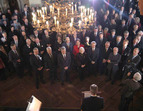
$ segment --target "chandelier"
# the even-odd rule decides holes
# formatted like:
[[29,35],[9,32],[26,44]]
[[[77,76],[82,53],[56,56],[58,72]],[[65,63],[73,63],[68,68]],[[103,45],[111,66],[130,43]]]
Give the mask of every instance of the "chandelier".
[[[41,7],[41,9],[39,9],[38,8],[37,13],[32,13],[33,18],[32,19],[33,23],[33,27],[38,29],[39,30],[46,29],[50,32],[56,31],[62,34],[70,34],[76,30],[78,32],[82,31],[84,27],[86,29],[90,28],[90,26],[93,26],[94,20],[94,10],[91,8],[85,8],[85,6],[78,6],[77,8],[77,3],[73,4],[73,2],[60,2],[49,3],[45,1],[48,7]],[[47,10],[49,10],[49,13],[47,13]]]

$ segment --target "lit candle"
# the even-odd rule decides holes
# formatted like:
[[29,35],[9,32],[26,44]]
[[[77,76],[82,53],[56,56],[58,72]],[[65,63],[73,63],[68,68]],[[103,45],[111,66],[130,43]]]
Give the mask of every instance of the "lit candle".
[[59,29],[59,21],[57,21],[57,26]]
[[71,23],[75,22],[74,21],[74,18],[71,18]]
[[94,13],[92,13],[92,22],[94,18]]
[[75,11],[77,11],[77,7],[75,3]]
[[50,5],[50,14],[52,11],[52,5]]
[[42,7],[42,11],[44,15],[44,7]]
[[82,21],[80,19],[79,21],[79,29],[81,29],[81,25]]
[[88,9],[88,16],[89,14],[89,7]]
[[91,23],[91,15],[89,15],[89,23]]
[[44,16],[45,15],[42,15],[43,21],[44,22],[45,21]]
[[58,7],[58,18],[60,14],[60,9]]
[[55,27],[56,25],[56,16],[54,16],[54,17]]
[[68,11],[67,13],[67,7],[66,10],[66,17],[67,15]]
[[37,22],[38,28],[40,25],[40,21],[38,19]]
[[81,13],[81,20],[83,20],[83,13]]
[[47,16],[47,7],[45,7],[45,13]]
[[72,5],[72,14],[74,14],[74,9]]
[[70,28],[72,28],[73,24],[74,23],[70,23]]
[[87,16],[85,19],[85,25],[87,25]]
[[85,12],[85,17],[86,15],[86,9],[84,10]]
[[42,16],[42,11],[40,9],[40,16]]
[[39,17],[39,12],[41,11],[37,10],[37,13]]
[[47,29],[49,29],[49,25],[48,21],[46,21]]

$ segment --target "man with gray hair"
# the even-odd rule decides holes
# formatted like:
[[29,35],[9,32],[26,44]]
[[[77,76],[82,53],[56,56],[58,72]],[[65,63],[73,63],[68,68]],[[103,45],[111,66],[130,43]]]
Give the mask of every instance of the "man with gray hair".
[[140,81],[142,78],[140,73],[138,72],[136,72],[133,77],[133,79],[128,79],[124,81],[123,81],[122,85],[123,83],[123,87],[121,91],[121,98],[119,108],[120,111],[128,111],[128,109],[129,105],[133,98],[133,96],[135,92],[136,91],[141,87],[140,83],[137,81]]
[[57,79],[57,57],[55,52],[53,52],[51,47],[47,47],[46,49],[46,53],[44,55],[44,66],[47,72],[49,71],[50,75],[51,84],[52,84],[55,82],[53,81]]
[[92,84],[90,87],[90,91],[91,95],[92,96],[84,98],[81,106],[81,110],[84,111],[101,111],[102,108],[103,110],[104,104],[104,99],[101,97],[97,96],[98,92],[98,86],[96,84]]
[[61,76],[60,74],[61,78],[61,85],[64,85],[64,77],[66,74],[66,81],[70,82],[69,71],[70,66],[71,62],[71,56],[69,52],[66,52],[66,49],[63,45],[61,48],[61,53],[58,54],[58,64],[60,68]]

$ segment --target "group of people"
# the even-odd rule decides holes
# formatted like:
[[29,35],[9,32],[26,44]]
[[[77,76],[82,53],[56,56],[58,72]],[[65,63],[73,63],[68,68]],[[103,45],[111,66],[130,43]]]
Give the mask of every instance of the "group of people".
[[[39,87],[39,82],[45,83],[43,71],[49,72],[51,83],[52,83],[60,77],[61,84],[64,85],[64,81],[71,83],[70,77],[70,73],[71,69],[77,71],[79,75],[80,80],[82,80],[87,76],[91,74],[95,75],[100,74],[98,75],[105,74],[107,77],[107,81],[111,80],[111,84],[113,84],[117,78],[125,80],[129,79],[133,79],[135,73],[139,72],[140,76],[143,70],[142,58],[143,54],[143,36],[142,25],[139,17],[136,13],[136,7],[131,6],[125,9],[123,4],[120,8],[118,7],[106,7],[96,10],[94,14],[94,21],[93,28],[88,29],[84,29],[80,32],[75,31],[71,34],[67,34],[66,38],[63,37],[61,33],[53,32],[49,33],[47,29],[40,31],[33,28],[32,23],[31,17],[31,13],[37,13],[35,6],[30,9],[25,3],[24,10],[20,13],[16,8],[13,13],[9,8],[5,13],[0,12],[0,79],[6,79],[7,77],[6,71],[9,71],[10,73],[14,71],[21,79],[26,71],[30,76],[34,75],[37,90]],[[59,74],[56,72],[60,71]],[[107,5],[105,1],[105,5]]]

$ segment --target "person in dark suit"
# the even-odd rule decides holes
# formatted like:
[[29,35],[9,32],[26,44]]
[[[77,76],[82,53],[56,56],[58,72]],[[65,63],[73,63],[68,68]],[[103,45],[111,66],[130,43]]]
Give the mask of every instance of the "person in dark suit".
[[24,9],[22,13],[23,18],[25,15],[26,17],[30,22],[31,20],[31,15],[27,8],[25,6]]
[[126,21],[124,20],[122,20],[121,25],[119,25],[117,29],[118,29],[117,34],[123,36],[124,32],[127,30]]
[[23,76],[23,72],[24,72],[22,60],[21,56],[18,50],[19,49],[17,49],[15,44],[11,44],[10,48],[11,46],[11,50],[8,55],[9,55],[9,59],[13,64],[17,74],[21,79]]
[[90,97],[87,97],[83,99],[81,107],[81,111],[101,111],[104,107],[104,98],[102,97],[97,96],[98,92],[98,86],[94,84],[93,83],[90,87],[90,91],[91,95]]
[[38,39],[40,38],[36,38],[35,41],[36,45],[35,43],[35,47],[37,47],[41,55],[43,56],[45,50],[45,46],[44,43],[41,43],[43,42]]
[[10,46],[9,48],[10,44],[10,41],[8,37],[7,38],[7,33],[6,32],[2,32],[2,36],[0,42],[0,43],[5,49],[7,53],[10,51]]
[[125,31],[123,36],[122,41],[126,40],[130,41],[129,42],[128,46],[131,47],[132,41],[132,39],[129,35],[129,31]]
[[121,71],[122,69],[126,63],[126,61],[131,52],[131,50],[128,45],[129,41],[128,40],[124,40],[123,43],[123,44],[120,50],[119,51],[120,56],[121,55],[120,67]]
[[61,53],[58,54],[58,64],[60,68],[60,72],[61,74],[60,73],[61,79],[61,85],[64,85],[64,77],[66,74],[66,79],[68,82],[72,82],[70,81],[69,72],[71,61],[71,56],[69,52],[66,52],[66,49],[63,45],[61,48]]
[[80,47],[79,52],[76,57],[78,69],[79,71],[79,76],[81,81],[84,79],[86,71],[87,61],[87,55],[85,53],[85,49],[82,47]]
[[108,72],[108,80],[111,80],[111,84],[114,84],[116,75],[117,75],[117,72],[119,68],[118,65],[120,61],[121,57],[121,56],[118,52],[118,48],[116,47],[113,48],[113,53],[110,53],[108,60],[107,59],[108,64],[107,68]]
[[107,70],[107,65],[108,63],[107,62],[109,55],[111,52],[112,51],[110,47],[110,43],[108,40],[105,44],[105,47],[102,48],[99,53],[100,60],[100,64],[99,62],[100,66],[98,66],[102,68],[99,68],[99,73],[102,74],[106,74]]
[[130,103],[133,99],[133,98],[135,91],[137,91],[141,86],[139,82],[137,82],[141,80],[141,78],[142,78],[140,73],[138,72],[134,74],[133,79],[128,79],[122,82],[123,88],[122,86],[121,94],[121,98],[119,106],[119,111],[128,111],[128,106],[129,108]]
[[42,43],[46,44],[44,45],[48,47],[49,44],[50,46],[54,44],[51,44],[51,36],[49,34],[48,30],[44,30],[44,34],[42,36]]
[[116,41],[111,43],[111,48],[114,49],[112,48],[116,47],[120,50],[122,46],[122,42],[123,44],[122,40],[122,36],[117,36],[116,39]]
[[5,65],[2,59],[1,58],[0,56],[0,80],[6,80],[6,74],[5,71],[6,73],[5,69]]
[[26,66],[26,70],[27,69],[30,76],[32,76],[31,68],[30,61],[30,57],[33,53],[33,48],[31,44],[31,40],[30,39],[26,39],[26,44],[23,49],[24,61]]
[[139,53],[139,48],[135,48],[133,51],[133,53],[129,55],[128,59],[127,57],[126,65],[132,65],[137,66],[139,63],[141,59],[142,58],[138,55]]
[[90,37],[90,42],[95,41],[96,43],[99,39],[98,27],[95,27],[93,32],[91,32]]
[[71,53],[69,54],[72,54],[73,50],[73,44],[71,42],[69,37],[66,37],[66,39],[64,43],[61,45],[66,47],[66,51]]
[[44,69],[45,67],[46,71],[49,71],[50,75],[51,84],[53,84],[56,79],[57,81],[57,58],[56,53],[53,52],[51,47],[47,47],[46,50],[46,52],[44,56]]
[[29,35],[33,33],[33,26],[31,24],[28,19],[24,19],[24,23],[26,34]]
[[105,43],[107,40],[104,36],[103,38],[103,33],[101,31],[99,34],[99,38],[97,42],[96,41],[97,45],[97,48],[98,46],[99,50],[103,48],[105,44]]
[[97,67],[97,61],[99,57],[99,48],[96,47],[96,43],[97,42],[93,41],[91,42],[91,46],[88,50],[87,56],[88,54],[89,68],[90,74],[92,74],[96,75]]
[[43,78],[43,67],[42,58],[39,54],[39,52],[38,48],[34,48],[33,51],[33,53],[30,58],[30,63],[34,72],[35,80],[36,84],[36,88],[39,89],[39,77],[40,75],[40,80],[44,85],[45,83],[45,82]]
[[38,33],[37,29],[34,29],[34,38],[39,38],[41,41],[42,37],[40,33]]
[[116,30],[114,29],[111,30],[111,34],[112,35],[108,36],[107,40],[112,44],[116,41]]
[[83,29],[83,31],[79,33],[81,34],[79,35],[81,40],[81,43],[84,44],[85,42],[86,37],[89,36],[89,35],[86,29]]

